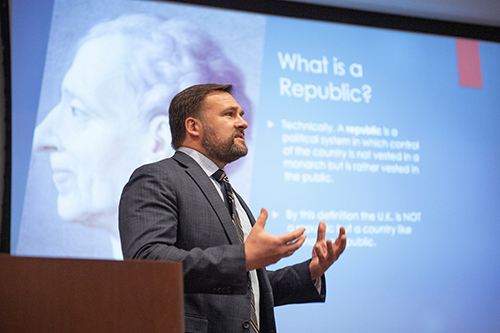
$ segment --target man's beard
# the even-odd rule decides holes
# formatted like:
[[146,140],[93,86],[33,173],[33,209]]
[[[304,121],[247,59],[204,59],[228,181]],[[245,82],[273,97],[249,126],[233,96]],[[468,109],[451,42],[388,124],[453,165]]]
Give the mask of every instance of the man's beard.
[[237,160],[247,154],[248,150],[244,141],[242,141],[242,145],[235,144],[235,137],[238,133],[233,134],[231,137],[224,141],[218,138],[214,130],[208,125],[204,124],[204,136],[202,141],[202,145],[206,152],[208,157],[216,161],[222,162],[227,164]]

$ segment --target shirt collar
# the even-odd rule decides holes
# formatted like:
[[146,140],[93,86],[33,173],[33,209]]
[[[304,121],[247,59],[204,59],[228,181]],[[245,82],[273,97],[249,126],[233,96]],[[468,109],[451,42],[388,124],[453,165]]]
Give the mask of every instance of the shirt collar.
[[191,148],[185,147],[179,147],[177,150],[182,152],[186,154],[195,160],[200,166],[207,175],[209,177],[210,177],[219,169],[217,165],[211,160],[207,157],[198,151]]

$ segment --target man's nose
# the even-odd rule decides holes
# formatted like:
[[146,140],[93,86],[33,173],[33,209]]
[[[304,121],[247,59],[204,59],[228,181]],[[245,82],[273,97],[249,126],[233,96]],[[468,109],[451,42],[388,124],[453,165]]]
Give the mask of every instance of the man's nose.
[[246,120],[241,116],[238,117],[237,126],[238,128],[242,128],[244,129],[248,128],[248,124]]
[[60,141],[57,135],[57,131],[58,127],[65,126],[58,119],[58,106],[49,112],[49,113],[41,123],[37,126],[35,130],[34,137],[33,150],[41,152],[54,152],[60,149]]

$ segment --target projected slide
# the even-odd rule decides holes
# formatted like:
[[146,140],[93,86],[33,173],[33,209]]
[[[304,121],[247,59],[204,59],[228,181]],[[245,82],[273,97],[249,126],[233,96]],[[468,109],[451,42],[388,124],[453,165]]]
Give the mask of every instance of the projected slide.
[[[121,190],[133,170],[140,165],[172,155],[166,118],[171,97],[184,88],[200,82],[234,83],[236,98],[247,112],[249,155],[227,169],[234,188],[246,199],[255,215],[265,206],[270,213],[265,230],[278,235],[305,226],[307,239],[300,251],[269,268],[274,269],[308,259],[311,255],[319,220],[327,223],[327,237],[335,239],[341,226],[345,226],[348,242],[346,251],[327,273],[327,304],[285,306],[276,309],[279,332],[491,332],[499,330],[500,269],[496,268],[500,229],[500,130],[500,45],[496,43],[287,18],[149,1],[81,1],[55,0],[42,82],[39,107],[32,115],[36,122],[32,142],[25,143],[33,153],[23,165],[28,171],[23,202],[12,204],[20,209],[19,219],[13,221],[12,253],[17,255],[121,259],[116,210]],[[144,138],[153,127],[162,139],[153,146]]]
[[[279,265],[293,263],[300,256],[307,258],[316,239],[317,221],[327,222],[327,237],[336,238],[339,226],[345,226],[349,244],[345,256],[337,263],[328,286],[335,305],[314,309],[325,318],[335,317],[352,318],[338,328],[334,320],[321,322],[319,331],[364,332],[409,331],[422,332],[463,330],[468,303],[480,303],[490,292],[475,285],[474,292],[467,287],[479,274],[490,287],[500,272],[488,268],[499,248],[494,236],[498,231],[499,184],[500,176],[497,170],[500,136],[498,132],[500,96],[494,88],[500,86],[499,45],[423,35],[277,18],[267,18],[254,171],[251,201],[254,210],[265,205],[272,214],[266,228],[277,235],[304,226],[309,237],[301,253]],[[482,61],[464,74],[457,61],[465,57]],[[279,309],[285,319],[300,317],[303,307]],[[311,331],[311,324],[304,320],[289,327],[301,331]],[[458,312],[465,316],[454,324],[452,318]],[[414,322],[417,326],[409,328],[408,322]]]

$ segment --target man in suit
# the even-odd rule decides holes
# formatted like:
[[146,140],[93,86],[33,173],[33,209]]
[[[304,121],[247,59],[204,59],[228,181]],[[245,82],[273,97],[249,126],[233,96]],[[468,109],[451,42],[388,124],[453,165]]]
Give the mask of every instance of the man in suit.
[[264,230],[268,212],[263,208],[256,222],[242,198],[236,194],[233,205],[226,206],[225,201],[231,203],[231,196],[225,196],[224,184],[214,177],[215,173],[247,153],[243,131],[249,126],[243,118],[244,112],[231,94],[231,85],[194,85],[175,96],[168,111],[173,147],[177,151],[173,157],[141,167],[134,172],[123,191],[119,211],[119,225],[124,257],[131,259],[148,259],[182,261],[184,273],[186,332],[276,332],[273,306],[292,303],[325,302],[325,273],[346,247],[345,229],[341,227],[337,241],[325,240],[325,223],[319,223],[317,240],[311,260],[273,272],[267,271],[265,267],[293,254],[305,241],[304,227],[283,235],[273,236]]

